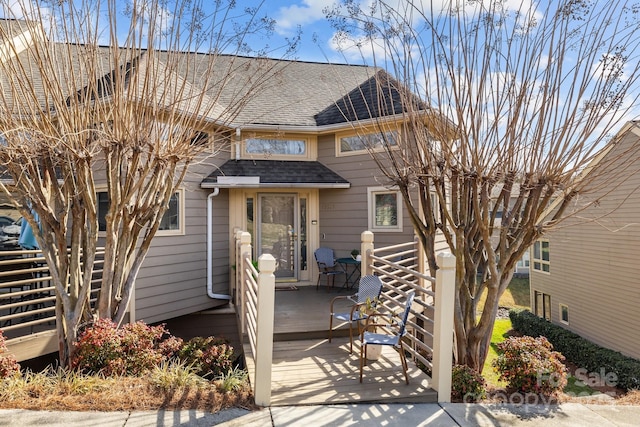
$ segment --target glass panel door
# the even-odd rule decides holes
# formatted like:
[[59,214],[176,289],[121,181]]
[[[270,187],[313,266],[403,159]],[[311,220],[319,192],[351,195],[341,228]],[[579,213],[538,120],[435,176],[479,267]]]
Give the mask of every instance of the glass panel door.
[[297,213],[296,208],[297,196],[293,194],[260,194],[259,199],[260,205],[258,209],[259,221],[257,244],[258,250],[258,256],[267,253],[273,255],[276,260],[275,276],[279,279],[297,279],[298,257]]

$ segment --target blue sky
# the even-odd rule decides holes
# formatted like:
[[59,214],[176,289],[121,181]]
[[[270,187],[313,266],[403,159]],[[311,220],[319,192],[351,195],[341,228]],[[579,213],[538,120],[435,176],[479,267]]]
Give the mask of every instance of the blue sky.
[[[324,9],[334,4],[336,0],[267,0],[265,10],[276,22],[276,36],[285,37],[292,37],[299,27],[302,31],[302,37],[300,49],[297,55],[298,59],[308,61],[324,61],[328,58],[331,62],[345,62],[342,54],[338,53],[331,42],[334,32],[325,16]],[[255,3],[255,2],[243,0],[248,3]]]

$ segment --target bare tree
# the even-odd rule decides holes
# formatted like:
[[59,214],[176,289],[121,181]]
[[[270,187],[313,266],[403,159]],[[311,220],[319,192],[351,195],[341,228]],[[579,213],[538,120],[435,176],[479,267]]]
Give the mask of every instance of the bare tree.
[[[73,351],[80,323],[97,318],[112,318],[120,325],[128,309],[135,280],[171,198],[182,181],[190,164],[221,148],[228,125],[247,102],[276,72],[276,61],[260,61],[265,51],[250,51],[250,39],[270,33],[274,23],[255,9],[237,9],[234,2],[132,0],[126,3],[114,0],[48,1],[19,1],[4,15],[24,18],[0,24],[1,54],[0,131],[3,137],[0,149],[0,165],[14,182],[3,189],[17,204],[22,215],[36,231],[36,237],[51,272],[56,291],[56,315],[61,361],[66,364]],[[96,304],[90,304],[91,286],[99,240],[96,192],[97,183],[105,183],[110,203],[106,217],[104,266]],[[253,54],[254,60],[236,54]]]
[[[436,243],[441,235],[457,259],[455,322],[456,361],[481,371],[487,354],[500,299],[513,276],[518,261],[538,238],[596,200],[586,196],[597,173],[584,173],[604,145],[615,146],[611,133],[629,118],[638,96],[639,58],[638,7],[624,2],[600,2],[581,0],[552,2],[532,1],[513,2],[493,1],[449,2],[437,9],[433,2],[371,2],[365,11],[352,1],[328,13],[338,31],[335,41],[347,54],[354,51],[373,58],[376,64],[389,72],[378,74],[377,103],[369,108],[392,109],[402,116],[402,127],[398,137],[385,137],[383,151],[370,150],[390,184],[399,188],[416,232],[423,244],[431,271],[436,270]],[[621,163],[616,173],[625,173],[624,161],[638,155],[628,150],[606,160]],[[392,103],[387,95],[391,86],[407,89]],[[482,308],[477,304],[483,294],[487,296]],[[388,130],[388,123],[379,123],[381,131]]]

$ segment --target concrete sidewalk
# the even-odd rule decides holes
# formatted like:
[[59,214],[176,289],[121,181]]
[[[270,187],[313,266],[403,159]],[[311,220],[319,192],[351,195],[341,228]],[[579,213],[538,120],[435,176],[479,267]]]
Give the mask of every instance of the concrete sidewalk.
[[206,426],[219,425],[227,427],[254,426],[277,427],[306,425],[306,427],[363,425],[368,426],[527,426],[541,425],[548,426],[636,426],[640,424],[640,406],[621,406],[572,403],[557,405],[470,404],[469,404],[372,404],[274,407],[252,412],[240,409],[231,409],[214,414],[198,411],[75,412],[8,410],[0,410],[0,426],[93,426],[98,427],[121,426],[131,427],[148,426]]

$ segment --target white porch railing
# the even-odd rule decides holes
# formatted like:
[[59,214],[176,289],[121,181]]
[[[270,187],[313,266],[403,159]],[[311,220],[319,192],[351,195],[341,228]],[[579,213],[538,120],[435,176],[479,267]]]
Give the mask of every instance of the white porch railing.
[[264,254],[258,258],[258,270],[254,267],[251,256],[251,237],[249,233],[240,231],[236,235],[236,277],[238,286],[237,291],[241,335],[246,334],[255,364],[255,374],[251,380],[253,384],[254,398],[257,405],[264,406],[269,406],[271,402],[271,386],[273,351],[274,314],[275,308],[275,274],[276,260],[271,254]]
[[438,402],[449,402],[451,398],[451,379],[453,356],[453,317],[455,294],[455,258],[449,253],[439,253],[437,260],[439,268],[434,277],[424,274],[425,268],[423,252],[417,241],[374,249],[373,233],[366,231],[361,234],[362,274],[376,274],[382,279],[384,286],[381,298],[383,307],[392,311],[397,310],[409,291],[413,290],[416,294],[407,327],[408,350],[413,360],[430,368],[432,373],[433,387],[438,393]]

